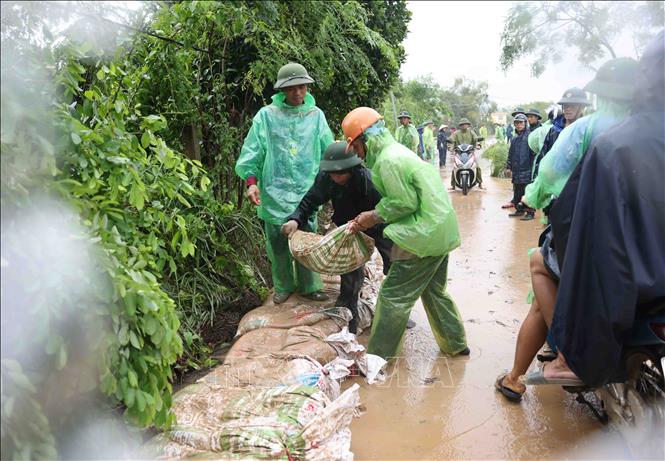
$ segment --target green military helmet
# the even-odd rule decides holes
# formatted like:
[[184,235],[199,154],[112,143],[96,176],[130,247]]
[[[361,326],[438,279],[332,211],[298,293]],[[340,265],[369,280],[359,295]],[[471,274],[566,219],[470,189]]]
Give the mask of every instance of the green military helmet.
[[411,118],[410,114],[406,111],[402,111],[398,116],[398,119],[405,118],[409,118],[407,119],[411,120]]
[[325,172],[339,172],[350,169],[362,163],[362,161],[353,150],[346,151],[347,147],[347,143],[343,141],[336,141],[329,145],[326,149],[320,161],[320,171]]
[[511,116],[515,117],[518,114],[526,114],[526,111],[521,107],[516,107],[512,113],[511,112]]
[[577,87],[573,87],[566,90],[563,95],[561,99],[557,104],[561,105],[566,104],[591,105],[587,98],[585,91]]
[[305,67],[300,64],[292,62],[282,66],[278,72],[277,80],[274,86],[275,90],[279,90],[287,87],[314,83],[314,80],[309,75]]
[[434,123],[433,122],[432,120],[425,120],[427,121],[423,122],[423,126],[427,126]]
[[608,61],[601,66],[598,70],[595,77],[585,86],[584,90],[588,92],[596,94],[605,98],[624,101],[628,101],[632,100],[634,88],[634,81],[636,77],[638,68],[638,62],[631,58],[616,58]]
[[472,125],[471,124],[471,122],[466,118],[461,118],[458,124],[458,128],[459,127],[464,124]]
[[540,119],[541,121],[542,117],[538,109],[532,108],[531,108],[524,114],[528,116],[531,115],[536,116],[539,121]]

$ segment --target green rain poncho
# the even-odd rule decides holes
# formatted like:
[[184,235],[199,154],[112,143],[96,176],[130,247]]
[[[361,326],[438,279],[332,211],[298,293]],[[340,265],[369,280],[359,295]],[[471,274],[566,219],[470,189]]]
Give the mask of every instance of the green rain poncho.
[[[244,180],[254,175],[258,180],[261,202],[257,210],[258,217],[263,220],[266,239],[266,250],[271,263],[273,284],[276,292],[289,293],[296,291],[306,294],[321,290],[321,277],[293,261],[288,247],[288,240],[280,231],[280,227],[295,210],[303,197],[312,185],[319,170],[321,156],[326,147],[333,142],[333,136],[322,111],[316,107],[314,97],[307,92],[303,105],[292,106],[285,104],[285,95],[280,92],[272,97],[272,103],[260,109],[253,120],[252,126],[245,140],[235,168],[236,173]],[[305,230],[313,230],[313,219]]]
[[552,126],[552,120],[548,120],[535,130],[529,134],[528,140],[528,144],[532,152],[538,154],[542,148],[545,139],[549,131]]
[[243,179],[253,176],[257,177],[262,201],[257,211],[259,217],[267,223],[281,225],[290,214],[294,212],[303,197],[312,185],[318,172],[322,153],[334,139],[323,112],[315,106],[315,98],[307,92],[303,105],[297,106],[290,106],[285,103],[285,95],[281,92],[272,96],[272,103],[260,109],[253,120],[252,126],[245,140],[235,168],[236,173]]
[[540,163],[538,175],[532,183],[527,186],[525,193],[525,200],[528,205],[534,208],[541,209],[547,206],[554,197],[558,197],[565,184],[584,154],[591,141],[597,136],[626,117],[629,111],[629,102],[620,103],[610,101],[599,96],[597,100],[598,109],[593,114],[580,118],[562,131],[551,149]]
[[431,160],[435,158],[437,152],[436,145],[436,138],[433,132],[428,126],[423,129],[423,143],[425,150],[424,160]]
[[456,149],[460,145],[465,144],[469,144],[475,147],[478,137],[476,133],[470,127],[466,131],[459,129],[454,133],[451,139],[453,143],[453,148]]
[[420,257],[444,255],[461,245],[456,214],[437,170],[431,165],[423,161],[411,151],[397,143],[387,129],[381,129],[379,134],[368,135],[367,145],[368,150],[365,162],[372,171],[372,180],[383,198],[376,207],[377,212],[388,224],[383,233],[400,247]]
[[495,137],[498,143],[505,143],[506,141],[506,136],[505,129],[501,126],[497,126],[495,129]]
[[383,233],[398,247],[412,253],[415,257],[394,260],[379,293],[367,352],[388,359],[397,355],[411,310],[417,300],[421,298],[435,339],[440,349],[447,354],[458,354],[466,348],[466,338],[463,322],[454,302],[446,290],[447,281],[448,253],[460,245],[460,237],[455,212],[436,168],[420,159],[417,155],[395,141],[384,125],[383,121],[379,121],[372,127],[365,131],[367,150],[365,161],[372,170],[372,179],[382,198],[375,210],[388,224]]
[[410,123],[407,126],[401,125],[396,129],[395,134],[395,138],[397,142],[403,145],[415,153],[419,152],[418,151],[419,139],[418,133],[415,127]]

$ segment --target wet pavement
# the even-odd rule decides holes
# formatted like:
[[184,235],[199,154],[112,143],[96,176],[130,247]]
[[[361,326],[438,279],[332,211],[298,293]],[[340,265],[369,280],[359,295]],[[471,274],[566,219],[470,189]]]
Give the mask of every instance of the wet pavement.
[[[558,386],[542,386],[529,389],[520,404],[510,403],[493,388],[497,374],[511,367],[517,331],[528,310],[526,299],[530,286],[527,250],[536,245],[543,226],[538,218],[527,223],[507,216],[509,212],[499,207],[513,196],[510,180],[489,177],[489,162],[481,159],[486,190],[473,189],[466,197],[460,191],[450,192],[458,217],[462,241],[462,246],[450,254],[449,289],[464,319],[471,356],[450,358],[440,353],[431,333],[422,304],[418,302],[410,316],[418,325],[407,332],[401,357],[391,366],[386,384],[369,386],[357,377],[344,383],[345,388],[356,382],[361,385],[361,398],[368,411],[352,423],[352,449],[357,459],[609,459],[627,459],[633,457],[611,426],[602,427],[589,410]],[[449,167],[441,172],[444,184],[449,185]],[[366,332],[360,339],[365,345],[369,336]]]

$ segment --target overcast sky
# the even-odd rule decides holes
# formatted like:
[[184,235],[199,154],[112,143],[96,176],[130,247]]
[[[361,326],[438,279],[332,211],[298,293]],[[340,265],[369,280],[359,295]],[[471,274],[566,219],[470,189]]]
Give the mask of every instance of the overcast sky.
[[[409,33],[404,43],[407,55],[401,71],[403,79],[410,79],[429,74],[444,87],[451,86],[457,76],[466,76],[476,80],[486,80],[489,84],[489,96],[501,107],[538,100],[556,101],[566,89],[575,86],[583,87],[594,76],[594,72],[583,67],[575,60],[576,50],[572,50],[572,56],[558,64],[549,66],[539,79],[531,77],[529,67],[529,57],[519,62],[504,75],[499,66],[500,38],[504,19],[512,2],[478,2],[408,1],[408,7],[413,13],[409,28]],[[626,55],[626,46],[618,46],[618,55]]]

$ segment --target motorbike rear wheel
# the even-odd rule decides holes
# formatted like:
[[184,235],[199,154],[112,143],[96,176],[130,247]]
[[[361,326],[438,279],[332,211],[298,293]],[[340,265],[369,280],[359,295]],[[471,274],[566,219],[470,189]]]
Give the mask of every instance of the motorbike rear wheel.
[[665,382],[660,359],[647,349],[636,349],[628,353],[624,359],[628,378],[625,383],[617,383],[605,385],[597,391],[603,402],[604,407],[608,411],[611,421],[629,445],[636,459],[653,456],[655,451],[662,450],[663,435],[654,432],[653,428],[662,428],[665,421]]

